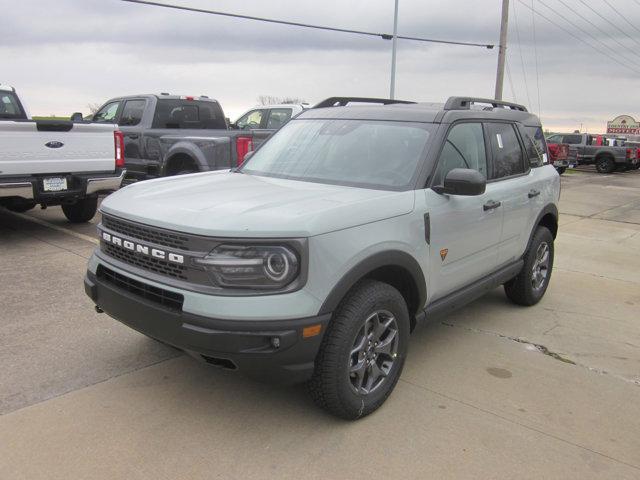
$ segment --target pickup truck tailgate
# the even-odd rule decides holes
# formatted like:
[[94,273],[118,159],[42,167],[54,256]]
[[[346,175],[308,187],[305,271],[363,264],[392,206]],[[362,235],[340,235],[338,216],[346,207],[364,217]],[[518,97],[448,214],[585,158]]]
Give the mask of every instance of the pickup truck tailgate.
[[114,131],[117,126],[110,124],[83,124],[67,122],[43,121],[30,121],[0,121],[0,175],[19,175],[44,173],[95,172],[109,172],[115,170],[114,147]]

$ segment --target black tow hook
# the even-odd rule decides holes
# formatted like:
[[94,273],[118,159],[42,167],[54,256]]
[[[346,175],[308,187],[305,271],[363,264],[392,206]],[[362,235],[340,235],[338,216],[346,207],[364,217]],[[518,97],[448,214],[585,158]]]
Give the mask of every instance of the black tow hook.
[[97,305],[95,305],[95,308],[94,306],[96,313],[100,314],[105,312]]

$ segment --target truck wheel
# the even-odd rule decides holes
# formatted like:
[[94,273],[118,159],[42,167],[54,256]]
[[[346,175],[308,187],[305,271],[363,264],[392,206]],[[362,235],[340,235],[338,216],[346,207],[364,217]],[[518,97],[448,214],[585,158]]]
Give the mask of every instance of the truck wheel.
[[597,158],[595,163],[596,169],[598,173],[611,173],[616,169],[615,161],[609,156],[602,156]]
[[73,204],[63,204],[62,209],[67,219],[72,223],[83,223],[87,222],[93,218],[97,210],[97,196],[91,196],[79,200]]
[[504,284],[505,293],[510,300],[518,305],[530,306],[538,303],[545,293],[550,281],[553,266],[554,256],[554,240],[552,235],[548,228],[541,226],[537,228],[529,247],[524,256],[524,265],[518,276]]
[[556,169],[559,175],[561,175],[566,172],[566,167],[556,167]]
[[23,213],[32,209],[36,206],[36,203],[32,201],[19,199],[10,202],[5,206],[11,211],[19,213]]
[[640,167],[640,163],[635,163],[637,164],[634,164],[631,168],[634,170],[638,170]]
[[307,385],[309,393],[318,406],[339,417],[351,420],[366,416],[381,406],[393,390],[401,374],[408,348],[410,324],[406,302],[399,291],[384,282],[365,280],[358,283],[344,298],[335,312],[322,341],[315,363],[315,370],[312,378]]

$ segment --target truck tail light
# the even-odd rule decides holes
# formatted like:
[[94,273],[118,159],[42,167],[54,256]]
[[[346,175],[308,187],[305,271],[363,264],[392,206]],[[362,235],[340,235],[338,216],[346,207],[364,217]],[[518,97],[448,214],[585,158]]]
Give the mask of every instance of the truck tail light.
[[632,157],[632,149],[628,148],[626,150],[626,157],[627,159],[631,159]]
[[253,150],[253,142],[252,137],[240,136],[236,138],[237,167],[242,164],[247,153]]
[[124,137],[121,131],[116,130],[114,133],[115,157],[115,168],[122,168],[125,166],[124,149]]
[[640,160],[640,148],[636,148],[636,158]]

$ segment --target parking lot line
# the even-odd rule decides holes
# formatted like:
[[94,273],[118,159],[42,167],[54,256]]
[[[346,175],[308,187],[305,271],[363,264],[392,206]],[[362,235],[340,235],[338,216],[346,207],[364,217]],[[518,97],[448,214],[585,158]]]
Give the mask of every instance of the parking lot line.
[[97,245],[100,243],[97,239],[84,234],[79,233],[69,229],[64,228],[41,219],[33,217],[23,213],[14,212],[7,210],[5,212],[12,215],[23,219],[69,235]]

